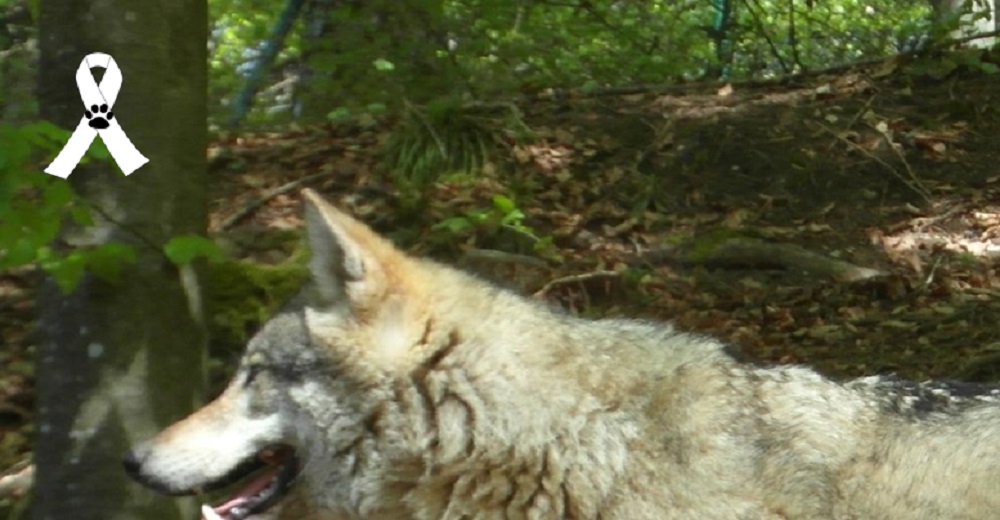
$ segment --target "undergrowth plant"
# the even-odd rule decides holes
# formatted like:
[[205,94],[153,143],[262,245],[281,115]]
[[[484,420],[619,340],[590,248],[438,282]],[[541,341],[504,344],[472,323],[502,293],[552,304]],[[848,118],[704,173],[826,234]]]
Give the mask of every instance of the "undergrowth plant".
[[[64,224],[71,223],[82,227],[93,226],[95,207],[74,191],[68,181],[43,173],[40,158],[55,157],[69,136],[69,132],[47,122],[39,122],[23,125],[0,124],[0,178],[0,271],[30,265],[37,265],[51,276],[63,292],[73,291],[87,270],[106,281],[117,282],[123,266],[136,262],[136,252],[131,246],[117,241],[84,247],[59,244],[58,239]],[[181,268],[199,257],[220,258],[215,244],[202,236],[176,236],[163,245],[163,254]],[[111,157],[101,141],[97,139],[82,161],[96,160],[110,161]]]
[[461,215],[445,219],[434,226],[434,230],[443,230],[460,238],[467,238],[474,235],[481,240],[488,242],[489,247],[495,247],[517,253],[531,252],[545,259],[557,262],[563,261],[554,245],[552,236],[540,233],[526,222],[526,215],[511,198],[503,195],[494,195],[489,206],[466,211]]
[[[134,251],[124,244],[110,243],[88,248],[53,248],[64,222],[71,221],[84,227],[93,224],[91,210],[73,190],[68,182],[43,173],[37,162],[42,154],[54,157],[70,133],[50,123],[41,122],[24,125],[0,124],[0,142],[5,143],[0,149],[0,271],[34,263],[47,272],[62,290],[68,292],[74,288],[88,268],[100,277],[111,280],[116,279],[124,262],[135,261]],[[111,157],[102,145],[91,149],[84,161],[95,158],[107,160]]]
[[385,162],[395,181],[404,189],[420,189],[436,181],[443,175],[455,173],[477,174],[491,160],[493,150],[498,141],[493,119],[474,114],[458,105],[450,102],[439,102],[423,107],[407,105],[402,114],[400,123],[392,133],[385,146]]

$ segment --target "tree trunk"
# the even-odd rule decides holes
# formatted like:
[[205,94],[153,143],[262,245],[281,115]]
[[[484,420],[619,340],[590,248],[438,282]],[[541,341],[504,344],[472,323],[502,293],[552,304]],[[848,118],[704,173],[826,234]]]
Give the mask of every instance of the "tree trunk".
[[[40,7],[40,70],[39,99],[43,117],[65,128],[75,128],[84,111],[74,77],[82,58],[95,51],[111,54],[123,73],[123,85],[112,112],[129,138],[149,162],[126,178],[112,161],[78,165],[70,179],[77,191],[101,208],[92,227],[63,233],[66,244],[82,247],[116,240],[133,246],[138,262],[125,267],[118,283],[107,283],[88,274],[72,294],[64,295],[48,280],[39,295],[38,404],[35,451],[36,483],[31,518],[53,520],[160,520],[198,517],[193,502],[158,497],[127,479],[119,463],[129,447],[189,412],[203,398],[205,341],[194,278],[182,286],[180,274],[164,257],[161,247],[171,236],[205,232],[206,69],[207,7],[205,0],[152,0],[144,2],[42,0]],[[102,69],[92,69],[95,78],[101,78]]]
[[[950,30],[949,37],[955,39],[963,39],[978,35],[997,31],[1000,27],[1000,20],[997,16],[996,10],[1000,3],[996,0],[931,0],[931,4],[935,22],[946,26],[959,24]],[[993,47],[998,39],[994,36],[969,40],[965,45],[969,47],[982,48]]]

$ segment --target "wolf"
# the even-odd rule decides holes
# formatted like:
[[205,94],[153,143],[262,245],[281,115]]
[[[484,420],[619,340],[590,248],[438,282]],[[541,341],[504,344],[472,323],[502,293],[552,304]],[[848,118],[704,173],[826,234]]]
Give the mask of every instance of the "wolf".
[[763,366],[739,360],[722,342],[665,324],[623,319],[588,320],[568,315],[444,265],[407,254],[312,191],[304,191],[305,219],[311,254],[309,284],[250,341],[230,385],[216,400],[133,449],[123,460],[127,473],[154,490],[175,495],[198,493],[242,481],[229,499],[202,508],[204,520],[303,518],[330,520],[918,520],[922,519],[983,520],[1000,518],[1000,392],[993,387],[943,382],[914,383],[876,376],[839,383],[802,366]]

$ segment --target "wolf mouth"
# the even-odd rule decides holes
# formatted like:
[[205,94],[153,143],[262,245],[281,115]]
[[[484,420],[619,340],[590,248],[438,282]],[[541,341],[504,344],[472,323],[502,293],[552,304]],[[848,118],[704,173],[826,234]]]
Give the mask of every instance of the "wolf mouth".
[[300,469],[300,464],[291,446],[281,445],[265,448],[246,461],[236,466],[232,472],[210,486],[212,488],[219,488],[239,481],[243,483],[235,493],[217,506],[202,505],[202,520],[242,520],[252,515],[262,513],[279,501],[289,490]]

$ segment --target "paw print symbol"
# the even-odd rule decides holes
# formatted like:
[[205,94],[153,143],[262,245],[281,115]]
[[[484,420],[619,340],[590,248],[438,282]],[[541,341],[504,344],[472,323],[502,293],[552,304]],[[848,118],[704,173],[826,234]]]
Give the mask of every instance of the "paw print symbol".
[[85,111],[85,117],[90,120],[88,124],[91,127],[97,129],[107,129],[110,125],[109,120],[113,119],[113,113],[109,111],[107,104],[103,104],[99,107],[96,105],[91,105],[90,110]]

